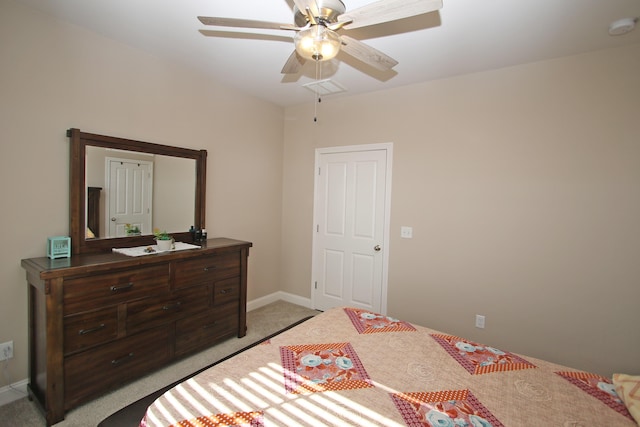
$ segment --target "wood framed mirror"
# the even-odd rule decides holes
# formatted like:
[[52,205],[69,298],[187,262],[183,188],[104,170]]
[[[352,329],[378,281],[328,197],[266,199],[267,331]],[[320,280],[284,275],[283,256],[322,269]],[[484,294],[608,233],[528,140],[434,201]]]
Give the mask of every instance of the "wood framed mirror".
[[[66,132],[70,140],[70,234],[73,254],[92,253],[109,251],[113,248],[138,246],[154,244],[152,230],[156,228],[168,232],[178,241],[191,242],[190,226],[200,229],[205,229],[206,183],[207,150],[196,150],[83,132],[73,127]],[[108,165],[120,162],[147,166],[153,173],[149,176],[146,168],[144,174],[150,179],[146,186],[140,186],[138,181],[134,180],[139,191],[133,191],[147,196],[144,212],[150,219],[139,227],[140,233],[124,233],[123,223],[118,215],[111,215],[105,208],[127,204],[114,194],[119,172],[115,168],[111,179]],[[103,186],[90,182],[93,177],[103,175]],[[180,219],[171,218],[170,211],[180,211]],[[93,160],[88,160],[88,154],[103,151]],[[156,169],[164,170],[162,180],[157,179],[160,172]],[[100,165],[98,170],[87,164]],[[168,209],[171,204],[177,209]],[[175,229],[167,228],[170,223]],[[182,170],[177,177],[176,170]]]

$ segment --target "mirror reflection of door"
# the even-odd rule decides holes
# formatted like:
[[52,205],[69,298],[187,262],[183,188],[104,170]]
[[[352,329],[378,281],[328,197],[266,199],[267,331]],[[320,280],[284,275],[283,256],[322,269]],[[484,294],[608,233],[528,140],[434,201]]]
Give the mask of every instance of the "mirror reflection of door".
[[[111,238],[119,236],[109,232],[112,216],[108,210],[109,200],[107,189],[109,185],[109,165],[106,159],[110,157],[122,161],[133,163],[143,163],[148,162],[152,164],[151,201],[152,222],[149,226],[148,232],[140,232],[144,235],[150,235],[154,227],[171,232],[188,230],[193,223],[195,215],[196,163],[195,159],[163,155],[154,155],[143,152],[116,150],[87,145],[85,165],[86,165],[85,178],[87,187],[98,187],[102,188],[100,200],[100,230],[90,230],[102,238]],[[90,215],[87,204],[85,211],[86,218]]]
[[105,170],[107,174],[105,181],[107,185],[105,190],[107,194],[107,227],[109,236],[123,237],[127,235],[125,225],[137,226],[142,234],[152,234],[151,220],[152,216],[152,197],[153,163],[148,161],[112,158],[107,157]]

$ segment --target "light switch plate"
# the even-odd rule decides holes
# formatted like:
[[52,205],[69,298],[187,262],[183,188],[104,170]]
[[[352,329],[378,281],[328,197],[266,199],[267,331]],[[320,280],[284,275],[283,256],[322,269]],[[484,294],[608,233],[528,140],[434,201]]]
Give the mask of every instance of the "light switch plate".
[[401,237],[404,238],[412,238],[413,231],[412,227],[404,226],[402,226],[401,229]]

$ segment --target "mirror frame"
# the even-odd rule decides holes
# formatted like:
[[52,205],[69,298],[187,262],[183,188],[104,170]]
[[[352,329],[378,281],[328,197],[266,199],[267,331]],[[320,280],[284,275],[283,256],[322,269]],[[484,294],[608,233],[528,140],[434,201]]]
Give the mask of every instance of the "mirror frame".
[[[86,238],[86,194],[87,189],[85,180],[86,164],[86,146],[92,146],[191,159],[196,160],[195,210],[193,224],[196,229],[205,229],[206,183],[206,171],[207,151],[190,149],[82,132],[74,127],[67,131],[67,135],[70,139],[70,234],[73,254],[92,253],[110,251],[115,247],[128,247],[154,244],[153,235],[90,239]],[[188,230],[169,232],[175,239],[186,242],[191,242],[192,238]]]

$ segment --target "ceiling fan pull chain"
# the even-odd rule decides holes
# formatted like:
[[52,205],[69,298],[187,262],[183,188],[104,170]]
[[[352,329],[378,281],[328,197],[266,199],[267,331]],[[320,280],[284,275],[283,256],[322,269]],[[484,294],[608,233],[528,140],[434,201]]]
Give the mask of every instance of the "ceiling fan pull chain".
[[[319,90],[317,85],[316,84],[315,90],[314,111],[314,123],[317,123],[318,120],[317,115],[318,110],[318,106],[321,101],[321,98],[319,94]],[[316,59],[315,63],[316,67],[316,81],[320,81],[321,74],[320,61]]]

